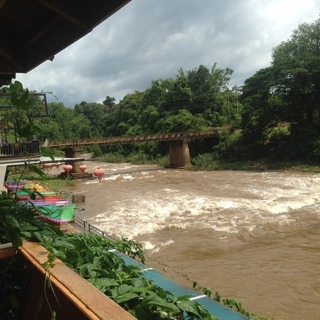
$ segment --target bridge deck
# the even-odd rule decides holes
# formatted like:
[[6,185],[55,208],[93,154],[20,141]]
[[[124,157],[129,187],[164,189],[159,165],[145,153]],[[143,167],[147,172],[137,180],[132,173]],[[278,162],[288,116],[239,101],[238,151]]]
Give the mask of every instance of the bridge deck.
[[77,139],[58,141],[48,141],[48,148],[69,148],[82,147],[96,145],[100,146],[104,145],[125,144],[132,144],[142,142],[149,142],[172,141],[181,141],[186,140],[186,141],[199,139],[211,137],[219,137],[221,131],[231,131],[227,128],[222,129],[214,128],[207,131],[201,132],[175,132],[169,133],[153,134],[134,136],[123,136],[105,137],[85,139]]

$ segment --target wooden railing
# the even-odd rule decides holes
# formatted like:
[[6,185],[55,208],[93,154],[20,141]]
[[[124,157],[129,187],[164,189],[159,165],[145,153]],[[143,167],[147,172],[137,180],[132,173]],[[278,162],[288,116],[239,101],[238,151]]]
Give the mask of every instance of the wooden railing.
[[82,320],[96,320],[100,319],[109,320],[134,320],[135,318],[123,309],[104,294],[75,272],[64,264],[59,260],[54,260],[54,266],[47,272],[43,267],[43,263],[47,261],[48,251],[38,244],[30,242],[24,242],[19,254],[21,254],[26,264],[32,271],[31,279],[27,294],[25,298],[24,308],[21,320],[40,319],[47,320],[52,319],[52,311],[56,313],[55,320],[73,319]]
[[0,144],[0,157],[24,157],[30,155],[36,155],[40,153],[39,140],[36,139],[28,142],[14,143],[4,143]]

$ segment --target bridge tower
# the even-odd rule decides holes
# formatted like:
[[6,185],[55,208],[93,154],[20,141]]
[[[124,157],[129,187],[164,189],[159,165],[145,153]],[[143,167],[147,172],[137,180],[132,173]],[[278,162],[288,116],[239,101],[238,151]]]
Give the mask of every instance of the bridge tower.
[[192,165],[191,164],[190,158],[190,154],[187,140],[183,139],[185,140],[181,140],[169,141],[170,151],[170,167],[177,167],[181,168]]

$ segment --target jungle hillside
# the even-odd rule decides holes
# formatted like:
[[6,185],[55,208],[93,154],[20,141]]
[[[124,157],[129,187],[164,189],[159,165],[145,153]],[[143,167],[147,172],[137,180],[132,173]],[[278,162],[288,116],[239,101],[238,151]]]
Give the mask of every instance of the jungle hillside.
[[[84,101],[71,108],[66,107],[60,101],[48,103],[45,116],[43,116],[43,100],[30,92],[29,100],[33,103],[32,114],[15,114],[13,108],[1,108],[0,119],[14,127],[19,123],[32,123],[37,130],[37,136],[41,141],[50,140],[79,139],[112,136],[121,136],[190,131],[203,131],[219,127],[231,128],[230,132],[223,134],[218,138],[207,138],[190,142],[189,146],[192,164],[199,167],[209,166],[214,163],[232,163],[254,161],[264,161],[269,163],[284,162],[297,162],[317,164],[320,158],[320,18],[312,23],[303,23],[296,28],[289,39],[281,43],[273,50],[270,66],[258,71],[244,82],[243,86],[228,86],[234,70],[219,68],[216,62],[211,66],[200,65],[191,70],[184,70],[180,68],[174,78],[153,80],[146,90],[126,94],[117,104],[111,93],[102,103]],[[107,159],[135,160],[139,162],[155,161],[168,157],[168,145],[164,142],[145,142],[131,145],[118,145],[90,148],[86,151]],[[10,91],[10,87],[1,87],[0,105],[10,104],[9,97],[5,95]],[[2,141],[14,141],[18,136],[9,132],[2,133]],[[23,89],[22,93],[30,91]]]

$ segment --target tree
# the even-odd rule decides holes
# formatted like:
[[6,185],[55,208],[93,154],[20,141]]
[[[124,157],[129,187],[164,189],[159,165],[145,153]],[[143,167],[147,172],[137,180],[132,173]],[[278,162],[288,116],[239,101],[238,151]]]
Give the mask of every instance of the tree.
[[75,115],[77,115],[82,114],[85,118],[89,120],[91,129],[90,136],[91,137],[99,137],[104,135],[105,133],[105,128],[104,124],[107,113],[107,108],[104,104],[94,103],[96,102],[88,103],[83,101],[78,105],[75,106],[74,111]]
[[155,128],[155,125],[157,121],[159,118],[159,114],[155,106],[147,106],[143,111],[139,118],[139,123],[143,131],[143,133],[153,133]]
[[46,138],[54,140],[59,139],[70,139],[75,138],[70,124],[74,117],[74,110],[65,107],[63,103],[57,103],[53,102],[48,104],[48,114],[49,118],[38,119],[37,122],[39,126],[42,130],[42,134],[39,137],[40,140],[45,140]]
[[192,109],[191,111],[193,114],[198,113],[206,114],[207,110],[216,111],[220,113],[222,112],[222,106],[218,98],[221,92],[225,90],[233,72],[231,69],[220,69],[216,67],[216,64],[214,64],[210,71],[207,67],[202,65],[192,70],[187,73],[188,80],[188,84],[192,92]]
[[109,108],[110,110],[115,104],[116,99],[113,97],[107,96],[105,100],[104,99],[103,104]]
[[179,72],[175,79],[171,79],[171,82],[168,81],[165,83],[170,84],[169,88],[166,88],[166,94],[164,102],[161,105],[161,110],[166,112],[168,114],[177,114],[182,109],[190,110],[192,102],[192,92],[190,86],[189,88],[188,80],[183,70],[179,68],[178,72]]
[[250,78],[245,81],[243,88],[242,99],[244,103],[244,109],[243,109],[241,125],[244,138],[248,141],[252,141],[263,142],[266,137],[269,128],[275,125],[282,120],[279,116],[279,112],[271,106],[273,106],[272,101],[275,100],[273,88],[274,86],[273,77],[274,79],[273,67],[261,69]]
[[167,95],[170,90],[171,90],[173,83],[172,79],[158,79],[160,80],[155,80],[151,82],[151,87],[145,90],[143,97],[142,103],[146,106],[151,105],[158,107],[160,107],[163,102],[167,100]]
[[165,117],[167,115],[171,114],[175,114],[180,107],[181,106],[180,101],[175,95],[174,83],[175,83],[174,79],[169,78],[164,80],[163,79],[152,81],[152,85],[150,89],[146,89],[143,101],[146,105],[155,105],[161,117]]
[[39,133],[40,129],[33,120],[33,116],[40,116],[42,110],[42,117],[45,113],[45,109],[39,97],[30,95],[29,90],[24,88],[22,84],[18,81],[15,81],[8,87],[3,88],[2,91],[4,95],[0,100],[0,104],[2,104],[0,119],[6,123],[6,127],[4,128],[5,134],[5,140],[18,141],[27,140],[31,140],[33,136]]
[[163,133],[170,132],[175,132],[196,131],[200,131],[206,128],[206,122],[203,118],[202,115],[198,114],[194,116],[188,111],[184,109],[180,109],[178,114],[169,116],[160,120],[156,124],[156,130]]
[[118,121],[125,123],[130,126],[134,126],[136,125],[141,114],[144,108],[142,104],[143,97],[143,93],[140,91],[136,90],[133,94],[128,94],[120,101],[119,106],[119,117]]
[[272,66],[274,70],[275,84],[275,92],[279,94],[286,103],[287,111],[286,109],[287,119],[292,122],[296,121],[299,123],[313,124],[315,111],[318,111],[318,117],[319,119],[320,97],[320,18],[318,20],[310,24],[305,23],[300,25],[293,33],[290,39],[280,44],[273,52],[273,57]]
[[243,88],[242,101],[245,103],[241,126],[243,130],[244,136],[252,141],[263,141],[271,130],[281,122],[288,122],[291,127],[310,125],[314,124],[314,116],[317,111],[319,117],[320,99],[320,18],[315,23],[307,24],[301,24],[293,33],[290,39],[282,43],[276,47],[273,53],[271,66],[260,70],[253,76],[245,81]]

